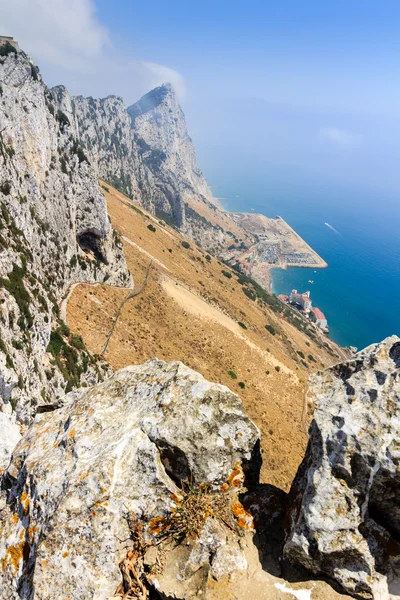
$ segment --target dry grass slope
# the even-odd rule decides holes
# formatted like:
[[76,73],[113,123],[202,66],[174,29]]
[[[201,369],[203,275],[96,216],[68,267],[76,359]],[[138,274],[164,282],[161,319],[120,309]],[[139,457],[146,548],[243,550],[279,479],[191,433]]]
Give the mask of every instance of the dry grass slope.
[[[115,369],[156,357],[165,360],[180,360],[209,379],[226,385],[241,396],[248,415],[262,431],[263,479],[287,490],[303,455],[307,440],[302,420],[307,376],[311,370],[317,370],[340,360],[335,345],[329,344],[329,351],[309,338],[268,308],[245,295],[236,273],[190,242],[189,247],[183,247],[184,238],[176,231],[136,206],[127,198],[107,184],[106,196],[112,223],[123,240],[127,260],[137,288],[142,284],[150,259],[154,262],[146,287],[141,294],[125,304],[105,357]],[[126,290],[103,285],[95,286],[79,285],[74,290],[68,303],[67,320],[72,330],[82,336],[88,348],[97,354],[101,351],[112,325],[115,313],[126,294]],[[271,325],[277,333],[273,335],[264,326]],[[231,277],[224,275],[222,271],[229,272]]]

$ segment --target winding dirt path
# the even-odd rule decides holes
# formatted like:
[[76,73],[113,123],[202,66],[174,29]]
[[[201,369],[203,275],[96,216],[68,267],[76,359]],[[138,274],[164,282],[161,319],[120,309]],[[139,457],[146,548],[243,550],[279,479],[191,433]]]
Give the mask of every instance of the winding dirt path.
[[145,278],[141,286],[135,291],[129,293],[123,301],[120,306],[114,318],[114,321],[111,329],[108,335],[103,349],[100,355],[104,356],[107,350],[110,341],[125,304],[131,299],[137,296],[143,292],[147,285],[148,279],[152,265],[152,262],[150,262],[147,269]]

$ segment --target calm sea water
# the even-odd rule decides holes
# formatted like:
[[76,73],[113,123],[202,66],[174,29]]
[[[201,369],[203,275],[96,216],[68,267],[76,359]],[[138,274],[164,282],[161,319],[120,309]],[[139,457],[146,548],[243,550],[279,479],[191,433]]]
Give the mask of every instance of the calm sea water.
[[342,345],[353,345],[360,349],[389,335],[395,334],[400,335],[400,199],[387,193],[356,189],[350,186],[339,186],[332,182],[307,178],[303,174],[285,169],[249,166],[249,170],[226,170],[207,161],[204,156],[203,164],[215,196],[226,198],[221,202],[227,210],[250,211],[251,208],[270,217],[281,215],[328,263],[328,268],[318,270],[299,268],[290,268],[285,271],[278,269],[273,271],[273,289],[275,293],[288,293],[294,288],[303,291],[310,289],[313,303],[324,312],[328,320],[331,338]]

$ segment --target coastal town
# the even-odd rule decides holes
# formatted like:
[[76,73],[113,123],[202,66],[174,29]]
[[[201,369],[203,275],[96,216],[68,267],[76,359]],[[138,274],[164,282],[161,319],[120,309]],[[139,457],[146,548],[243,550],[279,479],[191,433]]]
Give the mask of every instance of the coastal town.
[[269,218],[261,214],[247,213],[230,213],[231,218],[241,227],[250,233],[256,241],[250,248],[243,244],[232,244],[226,251],[221,254],[221,258],[228,264],[237,266],[247,275],[251,277],[266,289],[270,291],[270,268],[281,268],[285,269],[291,266],[315,268],[326,268],[327,264],[279,215],[275,218]]
[[301,293],[294,289],[289,296],[283,294],[279,294],[278,297],[281,301],[292,306],[300,312],[304,318],[316,324],[325,334],[329,334],[328,322],[323,312],[317,307],[313,307],[310,295],[310,291],[308,291]]
[[[253,279],[267,290],[271,292],[270,272],[272,268],[305,267],[314,268],[326,268],[327,264],[280,216],[269,218],[261,214],[249,213],[229,213],[234,221],[251,234],[256,243],[248,247],[243,243],[233,244],[220,255],[225,263],[237,268],[246,275]],[[310,290],[302,293],[294,290],[288,295],[281,294],[277,296],[281,301],[297,310],[303,318],[315,324],[325,334],[329,334],[328,322],[323,312],[317,307],[312,306]]]

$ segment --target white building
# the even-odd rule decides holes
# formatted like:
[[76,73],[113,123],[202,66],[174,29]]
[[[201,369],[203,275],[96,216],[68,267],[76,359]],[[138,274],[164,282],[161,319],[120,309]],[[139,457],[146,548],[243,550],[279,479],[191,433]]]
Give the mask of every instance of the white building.
[[312,302],[310,298],[310,291],[306,291],[305,293],[300,293],[294,289],[291,293],[289,297],[289,302],[292,304],[296,304],[300,306],[305,312],[311,311]]
[[328,329],[327,319],[326,318],[324,314],[319,308],[315,307],[311,308],[311,310],[312,314],[313,313],[316,320],[316,324],[324,331]]

